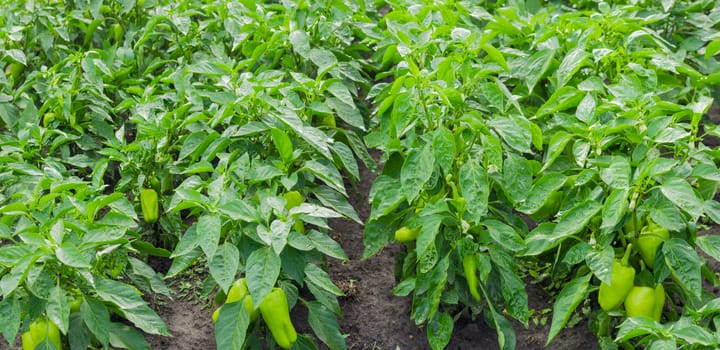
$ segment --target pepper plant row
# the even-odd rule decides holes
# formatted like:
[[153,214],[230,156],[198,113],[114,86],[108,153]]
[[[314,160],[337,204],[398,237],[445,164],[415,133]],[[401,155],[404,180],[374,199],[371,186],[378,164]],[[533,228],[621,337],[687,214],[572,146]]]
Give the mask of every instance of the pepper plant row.
[[[550,343],[582,304],[601,348],[716,348],[719,299],[702,288],[703,281],[719,284],[704,255],[720,261],[719,236],[697,233],[720,218],[720,204],[714,199],[720,179],[720,152],[708,145],[720,131],[704,118],[720,85],[720,4],[716,1],[609,2],[471,1],[391,1],[368,4],[351,1],[201,1],[127,0],[0,2],[7,10],[0,15],[0,66],[0,239],[0,315],[0,331],[10,344],[20,332],[27,349],[150,348],[141,333],[171,335],[148,301],[153,296],[173,297],[166,281],[199,264],[208,268],[203,294],[220,302],[213,317],[218,349],[317,348],[320,341],[333,350],[347,348],[335,317],[342,316],[337,297],[344,295],[326,271],[327,258],[348,259],[329,234],[331,217],[363,222],[348,201],[347,185],[359,181],[359,163],[375,171],[376,165],[367,148],[380,149],[383,166],[370,191],[371,214],[365,223],[365,259],[394,241],[404,243],[395,295],[413,297],[411,319],[426,327],[432,349],[447,347],[457,317],[481,318],[497,330],[501,349],[514,349],[516,341],[511,318],[526,326],[532,317],[524,284],[534,278],[554,296]],[[296,306],[307,309],[312,334],[297,334],[288,313]],[[169,271],[154,271],[151,259],[171,259]]]

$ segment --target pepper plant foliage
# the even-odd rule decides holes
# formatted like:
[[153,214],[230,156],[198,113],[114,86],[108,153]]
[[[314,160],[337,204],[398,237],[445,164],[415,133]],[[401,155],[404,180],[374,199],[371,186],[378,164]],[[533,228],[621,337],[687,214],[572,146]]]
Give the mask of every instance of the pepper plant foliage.
[[[172,296],[164,279],[177,276],[194,263],[207,262],[206,291],[225,293],[239,276],[245,276],[256,309],[276,285],[284,289],[291,305],[307,307],[310,325],[317,336],[301,335],[298,343],[314,349],[317,338],[334,349],[346,348],[335,318],[341,312],[336,298],[344,293],[332,283],[325,267],[327,257],[344,260],[348,256],[328,234],[328,218],[342,217],[361,221],[347,199],[345,181],[358,181],[358,161],[373,169],[375,165],[361,138],[368,124],[356,92],[371,85],[363,70],[364,38],[374,35],[372,23],[354,3],[312,2],[258,4],[253,1],[146,1],[3,2],[1,45],[4,73],[0,73],[0,123],[2,154],[0,197],[0,281],[3,337],[11,343],[31,322],[45,316],[59,327],[67,348],[82,349],[92,346],[149,349],[140,331],[169,336],[168,328],[142,297],[142,292]],[[273,338],[260,321],[252,325],[236,309],[235,315],[221,317],[225,322],[215,331],[219,348],[262,348],[261,339],[273,346]],[[139,196],[153,188],[160,200],[143,198],[143,205],[159,207],[159,219],[143,218]],[[147,264],[151,256],[173,260],[165,276]],[[303,203],[290,208],[283,194],[294,191],[300,194]],[[111,320],[111,314],[126,320],[136,328]],[[72,312],[70,304],[80,299],[80,310]],[[299,287],[310,292],[300,298]]]
[[[631,249],[633,267],[645,277],[635,283],[664,284],[669,301],[661,324],[629,317],[625,322],[622,310],[591,313],[591,323],[603,349],[615,348],[618,343],[662,348],[671,344],[715,348],[715,297],[702,289],[702,279],[718,282],[697,249],[718,260],[716,235],[697,235],[698,227],[720,222],[720,205],[715,199],[718,183],[718,150],[702,143],[717,135],[717,127],[703,118],[710,107],[720,79],[717,60],[720,14],[717,1],[609,2],[541,3],[537,1],[394,3],[379,24],[386,36],[377,45],[375,57],[385,79],[372,87],[375,129],[365,138],[369,146],[382,149],[385,165],[370,194],[372,209],[365,231],[365,257],[372,256],[392,240],[394,231],[403,227],[419,231],[416,240],[408,244],[407,256],[401,257],[396,295],[413,295],[412,318],[417,324],[427,324],[428,339],[435,350],[447,345],[456,314],[480,315],[497,329],[501,349],[515,348],[515,335],[507,316],[527,325],[530,314],[524,280],[515,266],[548,266],[553,285],[558,285],[548,343],[560,332],[581,303],[597,305],[593,297],[600,282],[610,283],[613,261],[638,239],[643,227],[654,223],[671,232],[670,239],[663,242],[652,267],[641,261],[638,249]],[[478,272],[480,301],[472,297],[475,276],[466,276]],[[467,256],[474,260],[474,271],[465,266]]]
[[[291,308],[305,307],[313,334],[300,334],[292,347],[315,350],[318,339],[332,349],[347,348],[336,319],[341,313],[337,297],[342,295],[325,269],[327,258],[348,259],[329,233],[328,219],[341,217],[362,222],[347,198],[346,184],[359,180],[359,164],[377,169],[366,147],[380,149],[383,166],[370,191],[371,214],[366,222],[364,258],[370,258],[395,238],[407,242],[407,252],[398,257],[396,296],[413,296],[411,319],[425,326],[432,349],[447,346],[457,317],[477,318],[497,329],[500,348],[515,349],[514,327],[532,319],[525,285],[533,275],[555,297],[548,343],[559,334],[582,303],[601,347],[717,348],[719,300],[701,286],[718,283],[704,256],[720,260],[720,240],[702,229],[720,221],[718,152],[712,145],[720,130],[705,118],[720,84],[720,4],[717,0],[673,1],[376,1],[168,1],[164,0],[0,1],[0,214],[0,331],[9,343],[39,319],[57,325],[65,348],[150,348],[141,333],[171,335],[147,299],[173,295],[165,281],[200,263],[207,267],[204,295],[225,294],[238,278],[244,277],[256,310],[274,288],[282,288]],[[612,280],[614,261],[628,251],[627,266],[637,271],[634,284],[665,292],[660,318],[627,317],[623,307],[599,310],[596,289]],[[233,302],[223,305],[216,328],[218,349],[271,348],[277,345],[263,321],[253,321],[247,308]],[[171,259],[167,273],[153,270],[151,259]]]

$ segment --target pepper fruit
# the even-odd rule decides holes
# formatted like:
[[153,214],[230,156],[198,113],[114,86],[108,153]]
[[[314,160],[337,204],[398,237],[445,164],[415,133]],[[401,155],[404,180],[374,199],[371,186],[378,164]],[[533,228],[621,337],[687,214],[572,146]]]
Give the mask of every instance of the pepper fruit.
[[[225,303],[229,303],[241,301],[248,312],[250,316],[250,321],[252,322],[256,320],[259,314],[259,310],[254,309],[252,299],[247,286],[247,282],[245,278],[241,278],[233,282],[228,292]],[[213,323],[215,323],[222,307],[221,305],[214,312],[212,316]]]
[[[304,202],[304,198],[300,192],[293,190],[283,194],[283,198],[287,201],[285,206],[287,210],[289,210],[298,206]],[[297,233],[305,233],[305,229],[304,224],[300,219],[296,218],[294,222],[293,227]]]
[[654,310],[653,317],[657,322],[661,322],[660,321],[664,307],[665,299],[665,292],[664,288],[662,284],[658,284],[654,291],[655,301],[655,306]]
[[24,332],[21,337],[22,339],[22,350],[34,350],[36,346],[42,343],[47,339],[51,343],[59,350],[63,349],[61,341],[59,329],[54,323],[42,317],[32,322],[29,327],[28,331]]
[[665,228],[649,220],[647,226],[643,227],[637,240],[639,251],[641,256],[649,268],[653,268],[655,260],[656,253],[660,245],[665,241],[669,239],[669,231]]
[[635,271],[633,267],[628,265],[632,244],[628,244],[624,255],[621,260],[615,259],[612,270],[611,280],[609,285],[601,281],[598,297],[598,302],[604,311],[612,311],[621,305],[634,285]]
[[304,200],[302,194],[297,191],[293,190],[294,191],[290,191],[283,194],[283,198],[287,201],[285,207],[289,210],[302,204]]
[[664,306],[665,295],[663,286],[660,284],[655,288],[644,286],[634,286],[629,293],[625,301],[625,305],[626,315],[629,317],[635,317],[642,316],[654,319],[655,321],[659,322],[662,315],[662,311]]
[[159,210],[158,203],[158,197],[157,193],[154,189],[146,188],[141,190],[140,195],[141,207],[143,215],[144,220],[148,223],[155,223],[158,219],[158,214]]
[[470,294],[475,300],[480,301],[481,297],[478,291],[478,279],[476,274],[477,268],[477,263],[474,255],[466,255],[462,261],[463,269],[468,286]]
[[394,236],[395,240],[402,243],[412,242],[416,239],[419,232],[419,229],[411,229],[407,227],[404,226],[399,229],[395,231]]
[[242,300],[244,306],[249,313],[251,321],[255,321],[259,314],[258,310],[254,309],[253,304],[252,298],[250,294],[247,286],[247,282],[245,278],[240,278],[234,282],[228,292],[227,296],[226,303],[236,302]]
[[281,289],[276,287],[271,290],[259,307],[265,322],[276,342],[282,349],[290,349],[297,339],[297,334],[290,318],[288,304],[285,292]]

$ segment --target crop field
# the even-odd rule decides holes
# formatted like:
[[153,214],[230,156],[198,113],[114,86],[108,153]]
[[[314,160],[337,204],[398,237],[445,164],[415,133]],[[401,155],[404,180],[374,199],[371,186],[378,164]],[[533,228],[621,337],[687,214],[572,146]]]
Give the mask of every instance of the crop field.
[[720,346],[720,0],[492,0],[274,0],[0,0],[0,349],[47,350],[120,349],[468,350],[493,349],[706,350]]

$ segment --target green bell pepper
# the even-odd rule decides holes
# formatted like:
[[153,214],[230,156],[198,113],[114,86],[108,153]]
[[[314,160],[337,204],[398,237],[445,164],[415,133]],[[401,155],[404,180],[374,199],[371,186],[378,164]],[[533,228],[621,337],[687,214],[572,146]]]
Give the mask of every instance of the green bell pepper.
[[647,226],[643,227],[637,240],[639,251],[641,256],[649,268],[653,268],[657,251],[660,245],[665,241],[669,239],[669,231],[665,228],[649,220]]
[[[247,282],[245,278],[241,278],[233,282],[228,292],[225,303],[230,303],[240,301],[248,312],[250,316],[250,321],[253,322],[257,319],[260,311],[254,308],[252,299],[247,286]],[[222,307],[223,306],[219,306],[212,315],[213,323],[215,323]]]
[[266,324],[277,344],[284,349],[290,349],[297,339],[297,334],[290,318],[288,303],[285,292],[281,289],[276,287],[272,289],[270,293],[264,299],[260,306],[260,311]]
[[141,190],[140,197],[141,207],[143,215],[144,220],[148,223],[155,223],[158,219],[159,206],[158,201],[158,194],[154,189],[146,188]]
[[21,337],[22,341],[22,350],[34,350],[38,344],[39,345],[47,340],[54,345],[56,349],[61,350],[63,349],[59,329],[52,321],[48,321],[45,317],[41,317],[30,324],[28,331],[24,332]]
[[625,303],[626,316],[631,317],[639,317],[641,316],[651,318],[658,322],[660,321],[664,305],[665,297],[664,287],[660,284],[655,288],[644,286],[634,286],[628,294]]
[[616,259],[613,264],[611,280],[609,285],[601,281],[598,297],[598,302],[603,310],[608,311],[614,310],[620,306],[634,285],[635,269],[628,264],[629,256],[632,248],[632,244],[629,244],[621,261]]
[[478,291],[478,280],[476,272],[477,270],[477,263],[476,259],[474,255],[466,255],[462,261],[463,269],[468,286],[470,294],[475,300],[480,301],[481,297]]

